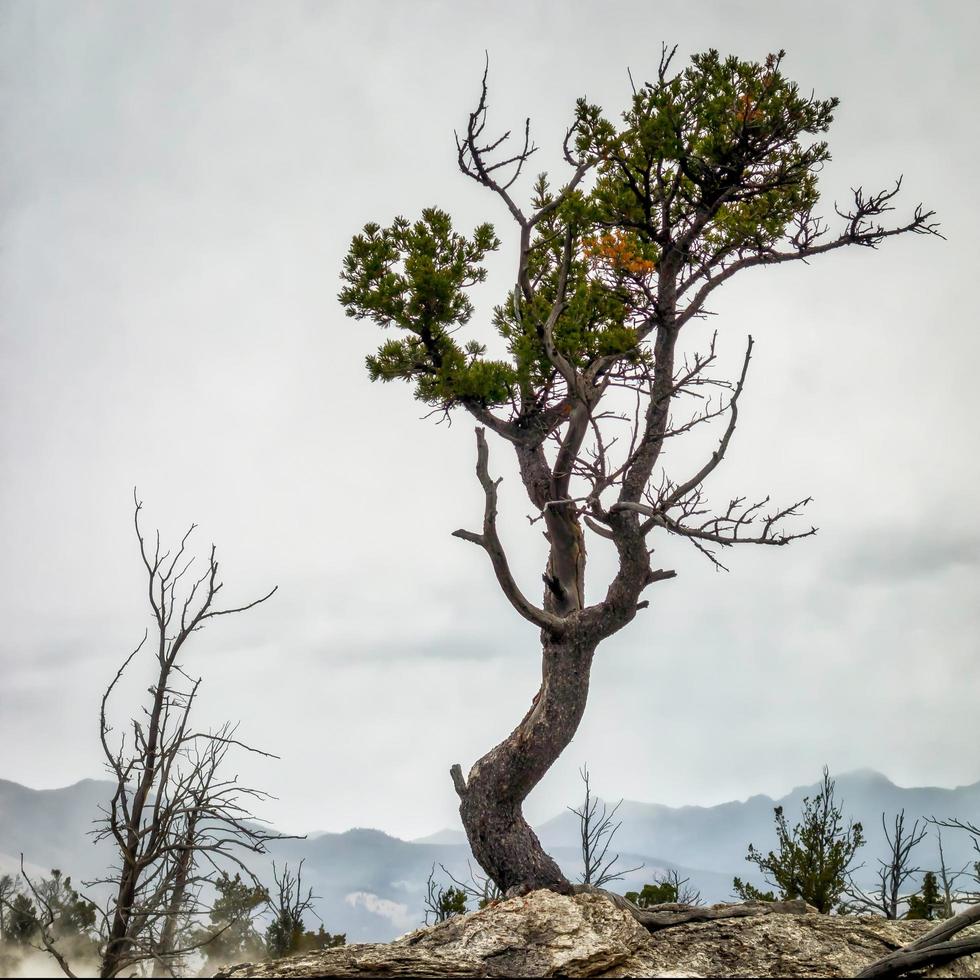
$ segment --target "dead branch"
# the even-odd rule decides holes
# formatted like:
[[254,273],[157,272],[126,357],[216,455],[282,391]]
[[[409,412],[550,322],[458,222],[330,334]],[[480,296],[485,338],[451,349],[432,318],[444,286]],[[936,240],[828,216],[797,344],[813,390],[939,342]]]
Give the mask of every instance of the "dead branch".
[[618,853],[607,859],[607,854],[621,823],[613,823],[617,810],[624,801],[620,800],[609,812],[605,803],[591,796],[589,771],[585,765],[579,772],[585,786],[585,797],[581,809],[567,808],[579,818],[581,850],[583,864],[582,883],[599,888],[610,882],[622,879],[625,875],[641,869],[643,865],[621,870],[614,868],[621,857]]
[[[471,863],[467,860],[468,878],[464,880],[458,879],[441,863],[440,867],[454,885],[468,897],[476,902],[479,909],[490,903],[503,899],[504,894],[488,875],[481,874],[474,870]],[[430,903],[426,906],[431,911]]]
[[497,489],[502,478],[491,479],[488,469],[488,448],[483,427],[476,427],[476,434],[478,451],[476,468],[477,476],[485,494],[485,511],[482,534],[460,529],[453,532],[453,536],[479,545],[487,552],[502,590],[515,609],[526,619],[536,625],[557,632],[563,628],[561,619],[532,604],[522,593],[514,580],[502,545],[496,530],[497,500]]
[[573,886],[576,894],[586,893],[603,895],[621,909],[630,913],[637,921],[651,932],[688,923],[714,921],[722,919],[750,917],[771,914],[788,914],[799,915],[813,913],[814,909],[802,900],[795,900],[771,902],[747,902],[739,904],[722,904],[710,906],[696,906],[677,903],[667,903],[646,908],[641,908],[623,896],[589,885],[582,884]]
[[76,979],[77,975],[73,972],[66,957],[57,947],[55,939],[51,932],[55,919],[55,915],[50,903],[41,890],[36,887],[30,876],[26,872],[23,853],[20,853],[20,873],[34,898],[38,909],[42,913],[37,919],[38,933],[41,945],[34,947],[41,951],[46,952],[52,956],[65,976]]
[[890,920],[898,919],[902,905],[908,902],[908,896],[902,896],[902,889],[907,881],[922,870],[919,866],[913,866],[911,862],[912,851],[927,835],[925,824],[920,828],[918,819],[914,822],[910,831],[905,828],[904,807],[894,818],[893,830],[889,831],[883,812],[880,818],[888,847],[888,860],[878,859],[878,889],[870,895],[858,886],[850,874],[845,893],[849,906],[883,915]]
[[118,864],[94,884],[112,887],[112,896],[102,912],[106,925],[102,955],[102,975],[111,977],[150,959],[158,976],[191,947],[178,941],[179,921],[202,910],[196,897],[220,864],[233,863],[247,872],[241,853],[264,853],[267,843],[283,836],[263,830],[250,813],[247,802],[265,799],[268,795],[222,776],[228,751],[238,748],[255,751],[237,736],[237,725],[227,723],[213,730],[200,730],[192,726],[192,713],[201,680],[189,675],[179,659],[191,634],[202,628],[209,619],[251,609],[267,600],[276,590],[243,605],[220,608],[214,602],[222,587],[214,545],[202,573],[180,590],[194,559],[185,558],[193,524],[172,556],[161,550],[159,531],[150,546],[140,526],[141,503],[134,493],[134,524],[144,568],[155,636],[152,652],[157,677],[149,690],[150,700],[114,739],[108,716],[109,702],[126,670],[145,647],[148,633],[124,661],[106,689],[100,707],[100,740],[116,787],[93,836],[114,841]]
[[980,953],[980,934],[958,940],[951,939],[963,930],[980,922],[980,905],[972,907],[950,919],[945,920],[917,940],[874,962],[857,974],[858,978],[898,977],[914,969],[937,966],[967,956]]

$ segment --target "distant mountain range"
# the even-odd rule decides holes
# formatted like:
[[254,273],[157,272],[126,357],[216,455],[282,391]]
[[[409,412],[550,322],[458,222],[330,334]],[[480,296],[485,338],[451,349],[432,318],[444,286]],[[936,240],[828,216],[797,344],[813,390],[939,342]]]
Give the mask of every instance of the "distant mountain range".
[[[296,865],[302,858],[304,879],[319,897],[316,908],[330,932],[347,932],[349,941],[385,941],[420,924],[426,880],[434,864],[442,880],[441,863],[457,877],[466,878],[469,852],[463,832],[447,829],[414,841],[404,841],[377,830],[355,829],[342,833],[321,833],[308,839],[279,841],[268,859],[255,860],[252,870],[271,884],[271,859]],[[803,797],[817,793],[818,785],[799,786],[777,801],[763,795],[710,807],[678,807],[623,801],[615,817],[623,822],[614,841],[624,867],[645,866],[612,887],[622,891],[638,887],[664,869],[675,868],[698,888],[707,902],[729,899],[734,874],[756,881],[744,859],[748,842],[765,849],[774,846],[772,807],[782,805],[792,823],[798,815]],[[60,868],[77,882],[98,876],[112,860],[108,844],[94,844],[87,834],[112,790],[110,782],[89,780],[58,790],[35,790],[0,779],[0,872],[17,870],[21,851],[30,871]],[[868,841],[860,854],[866,865],[861,877],[872,876],[885,846],[880,814],[891,817],[904,807],[908,823],[920,817],[957,817],[980,825],[980,782],[954,789],[898,787],[878,772],[863,769],[836,777],[838,799],[843,801],[846,814],[863,823]],[[567,810],[536,828],[544,845],[572,879],[581,872],[577,818]],[[943,835],[947,862],[958,867],[976,858],[967,835],[951,832]],[[937,863],[934,831],[916,851],[918,863],[927,868]]]

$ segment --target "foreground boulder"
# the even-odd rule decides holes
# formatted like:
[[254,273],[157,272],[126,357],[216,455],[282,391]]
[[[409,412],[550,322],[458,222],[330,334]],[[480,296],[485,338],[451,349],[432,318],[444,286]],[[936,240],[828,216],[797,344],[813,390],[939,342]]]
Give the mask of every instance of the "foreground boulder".
[[[216,977],[551,977],[853,977],[864,967],[927,932],[933,923],[885,920],[869,916],[826,916],[803,910],[749,915],[673,925],[652,933],[606,897],[596,894],[561,895],[539,890],[410,934],[389,943],[353,945],[263,963],[232,966]],[[922,975],[938,977],[980,976],[980,956],[970,956]],[[727,914],[723,907],[713,914]]]

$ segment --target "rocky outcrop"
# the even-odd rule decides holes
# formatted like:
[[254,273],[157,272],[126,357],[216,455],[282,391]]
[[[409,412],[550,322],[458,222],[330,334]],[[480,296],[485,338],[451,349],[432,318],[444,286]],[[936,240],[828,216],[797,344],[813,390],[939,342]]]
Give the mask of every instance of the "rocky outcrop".
[[[932,923],[883,920],[872,916],[826,916],[804,911],[717,918],[674,925],[652,933],[602,894],[580,894],[570,897],[539,890],[401,937],[392,943],[353,945],[265,963],[239,965],[223,971],[217,977],[551,977],[853,977],[864,967],[927,932]],[[925,974],[938,977],[980,976],[980,956],[971,956]]]

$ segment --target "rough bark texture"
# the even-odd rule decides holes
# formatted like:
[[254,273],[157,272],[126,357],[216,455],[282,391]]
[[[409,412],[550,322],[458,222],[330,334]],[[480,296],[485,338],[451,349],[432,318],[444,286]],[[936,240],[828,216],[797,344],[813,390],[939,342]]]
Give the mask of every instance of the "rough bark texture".
[[586,705],[594,644],[570,638],[559,641],[544,639],[542,684],[527,714],[508,737],[473,765],[461,797],[460,815],[475,859],[505,893],[510,889],[528,891],[544,887],[567,893],[572,887],[554,861],[544,851],[521,811],[522,803],[574,736]]
[[[723,918],[705,922],[681,924],[650,934],[627,912],[602,895],[580,894],[570,897],[543,890],[505,901],[427,929],[418,930],[391,943],[343,947],[254,965],[240,965],[217,973],[217,977],[467,977],[853,977],[868,964],[928,931],[932,923],[884,920],[873,916],[833,916],[781,913]],[[980,956],[973,956],[920,975],[935,977],[967,977],[980,975]]]

